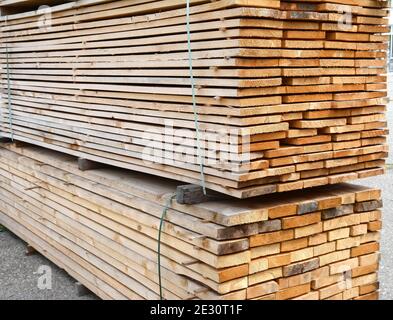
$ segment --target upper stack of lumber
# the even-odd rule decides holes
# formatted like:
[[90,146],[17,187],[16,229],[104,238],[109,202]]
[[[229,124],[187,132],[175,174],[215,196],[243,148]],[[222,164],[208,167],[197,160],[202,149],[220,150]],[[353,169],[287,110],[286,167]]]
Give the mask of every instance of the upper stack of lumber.
[[[378,189],[346,184],[313,188],[307,192],[297,191],[272,196],[268,195],[245,200],[223,199],[195,205],[181,205],[173,201],[164,219],[160,248],[163,296],[167,299],[376,299],[378,287],[379,244],[381,223],[381,193]],[[163,210],[177,185],[167,179],[155,178],[145,174],[109,167],[83,172],[78,169],[77,158],[32,146],[17,146],[11,144],[0,147],[0,222],[104,299],[159,299],[158,252],[158,231]]]
[[[246,1],[224,0],[217,1],[191,0],[192,51],[201,142],[208,188],[240,198],[338,183],[382,173],[386,154],[386,94],[387,2],[374,0],[287,1],[271,0]],[[22,13],[1,18],[2,112],[2,133],[10,137],[17,139],[95,161],[197,184],[200,178],[190,80],[184,0],[163,0],[81,1],[55,6],[50,16],[50,26],[44,24],[42,13]]]

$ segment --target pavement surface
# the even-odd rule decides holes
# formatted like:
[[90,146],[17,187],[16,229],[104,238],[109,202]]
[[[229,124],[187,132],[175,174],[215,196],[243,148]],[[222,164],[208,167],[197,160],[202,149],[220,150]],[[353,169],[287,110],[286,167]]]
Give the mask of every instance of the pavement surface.
[[67,274],[64,270],[60,269],[40,254],[36,254],[29,256],[25,255],[26,249],[26,244],[7,230],[0,233],[0,300],[93,300],[97,299],[92,293],[82,297],[78,296],[75,284],[76,281]]
[[[0,232],[0,300],[93,300],[98,298],[92,294],[82,297],[78,297],[75,285],[75,280],[70,277],[67,273],[57,267],[41,255],[25,256],[26,244],[8,231]],[[393,278],[391,274],[393,271],[393,149],[387,162],[391,165],[385,176],[371,178],[358,181],[357,183],[368,186],[381,188],[383,191],[384,205],[383,225],[381,244],[381,254],[382,256],[380,270],[380,299],[387,300],[393,300]],[[393,133],[393,102],[388,109],[387,116],[391,133]],[[51,270],[51,289],[45,288],[46,280],[41,277],[48,273],[43,274],[47,269]],[[393,97],[393,74],[389,83],[390,97]],[[389,136],[389,145],[393,148],[393,134]]]

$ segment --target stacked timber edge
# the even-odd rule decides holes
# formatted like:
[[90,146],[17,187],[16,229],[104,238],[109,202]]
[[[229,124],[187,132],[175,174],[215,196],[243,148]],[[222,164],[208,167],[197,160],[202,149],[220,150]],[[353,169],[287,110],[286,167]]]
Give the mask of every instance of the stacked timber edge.
[[[388,36],[388,2],[375,0],[306,0],[290,1],[268,0],[191,0],[192,54],[207,188],[239,198],[243,198],[339,183],[383,173],[386,154],[386,55]],[[199,183],[200,169],[196,152],[196,134],[191,94],[184,0],[122,0],[118,1],[84,0],[54,6],[44,25],[42,12],[27,12],[0,17],[1,41],[0,50],[2,99],[0,129],[5,136],[94,161],[190,183]],[[8,0],[0,2],[7,8],[24,1]]]
[[[231,198],[194,205],[179,205],[174,201],[166,216],[162,236],[161,258],[163,296],[167,299],[378,299],[378,285],[379,243],[381,224],[381,191],[348,183],[314,188],[305,192],[297,191],[242,200]],[[37,147],[8,144],[0,148],[0,223],[26,241],[103,299],[159,299],[159,291],[157,269],[157,242],[160,219],[164,205],[176,189],[177,183],[145,174],[109,167],[85,171],[78,170],[77,158]]]

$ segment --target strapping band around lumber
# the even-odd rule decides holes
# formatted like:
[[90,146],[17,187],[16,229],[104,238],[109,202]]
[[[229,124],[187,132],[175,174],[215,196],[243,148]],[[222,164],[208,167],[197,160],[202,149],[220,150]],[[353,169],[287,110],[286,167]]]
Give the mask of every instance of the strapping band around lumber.
[[[192,62],[193,60],[192,56],[191,39],[190,16],[190,0],[187,0],[186,15],[187,37],[189,60],[190,79],[191,83],[192,95],[193,108],[195,125],[196,132],[197,148],[199,163],[200,165],[201,183],[202,188],[205,195],[207,194],[206,189],[205,177],[204,170],[204,165],[203,161],[199,126],[199,121],[198,116],[196,99],[195,82],[193,74],[193,66]],[[172,200],[176,198],[176,193],[169,198],[161,216],[158,238],[158,247],[157,251],[158,255],[158,276],[159,280],[160,300],[163,300],[162,275],[161,272],[161,238],[164,221],[168,210],[171,204]]]
[[158,274],[159,284],[160,296],[160,300],[163,300],[163,289],[162,285],[161,264],[161,239],[162,231],[167,212],[171,205],[172,201],[172,200],[176,198],[176,193],[169,197],[167,202],[163,210],[160,220],[159,232],[158,237],[158,246],[157,250],[158,258],[157,265],[158,263]]
[[[10,137],[12,141],[14,141],[13,122],[12,102],[11,97],[11,92],[10,75],[9,56],[8,43],[5,44],[6,55],[6,59],[7,79],[7,84],[8,104],[8,114],[10,133]],[[5,22],[7,26],[7,19]]]
[[192,100],[194,116],[196,135],[197,148],[199,165],[200,165],[201,185],[203,189],[204,194],[207,194],[206,190],[206,186],[204,170],[204,165],[202,153],[200,133],[199,126],[199,119],[197,109],[196,96],[195,85],[195,81],[193,73],[193,60],[191,42],[191,38],[190,15],[190,0],[187,0],[186,15],[187,36],[189,59],[190,79],[191,83],[192,95]]

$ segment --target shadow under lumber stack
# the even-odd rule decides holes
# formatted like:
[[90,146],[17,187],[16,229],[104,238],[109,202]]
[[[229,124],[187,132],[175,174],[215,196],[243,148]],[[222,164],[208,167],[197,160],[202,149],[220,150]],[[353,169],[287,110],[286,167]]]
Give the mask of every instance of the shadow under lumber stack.
[[[382,174],[386,155],[386,53],[388,37],[387,2],[374,0],[340,1],[211,1],[195,0],[191,2],[191,43],[196,90],[197,108],[207,187],[238,198],[295,190],[336,183]],[[2,109],[2,132],[6,136],[95,161],[191,183],[198,183],[200,177],[190,79],[184,1],[98,1],[96,5],[78,7],[79,2],[54,7],[47,26],[42,14],[20,14],[1,17]]]

